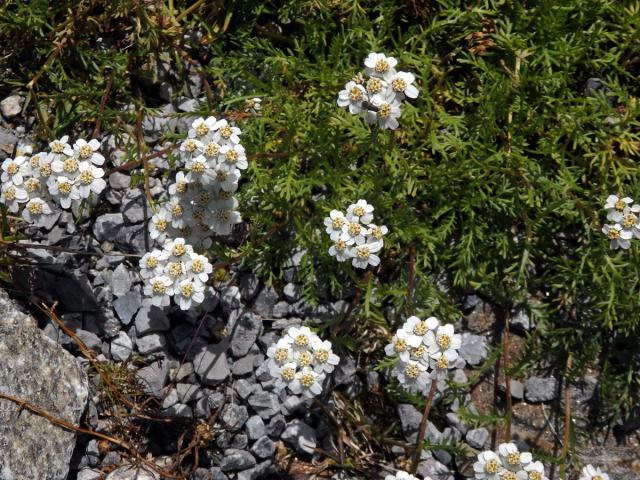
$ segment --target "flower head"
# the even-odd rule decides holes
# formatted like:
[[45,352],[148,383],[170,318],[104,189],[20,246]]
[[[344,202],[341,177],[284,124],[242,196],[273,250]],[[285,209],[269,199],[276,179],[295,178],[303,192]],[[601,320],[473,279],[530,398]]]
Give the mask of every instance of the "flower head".
[[599,467],[593,467],[590,463],[582,469],[581,476],[579,480],[609,480],[609,475],[601,470]]

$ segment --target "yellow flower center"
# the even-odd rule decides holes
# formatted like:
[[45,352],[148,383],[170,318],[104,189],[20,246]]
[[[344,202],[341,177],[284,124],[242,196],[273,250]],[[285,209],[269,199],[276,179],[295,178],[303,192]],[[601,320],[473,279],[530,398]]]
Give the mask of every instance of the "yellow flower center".
[[192,263],[191,268],[194,273],[201,273],[204,269],[204,262],[200,259],[196,259],[192,261]]
[[218,143],[212,142],[208,144],[205,147],[204,151],[207,156],[213,156],[217,155],[220,149],[220,145]]
[[292,381],[295,377],[295,370],[290,367],[286,367],[281,370],[281,376],[284,380],[288,382]]
[[277,348],[274,355],[275,360],[280,363],[284,363],[289,357],[289,353],[288,349],[282,348]]
[[506,457],[507,463],[512,466],[518,465],[520,462],[520,454],[517,452],[510,452]]
[[361,227],[360,224],[354,222],[350,222],[348,228],[348,232],[351,236],[355,236],[360,235],[361,231]]
[[191,165],[191,166],[190,170],[195,173],[197,174],[201,174],[205,172],[206,168],[206,164],[204,162],[198,161],[194,161]]
[[441,349],[446,349],[450,347],[452,341],[451,337],[445,334],[440,334],[439,336],[438,334],[436,341],[438,345]]
[[614,208],[619,211],[623,211],[626,206],[627,205],[625,201],[621,199],[620,199],[616,201],[614,205]]
[[345,221],[342,217],[338,217],[332,220],[332,228],[335,230],[341,230],[345,223]]
[[389,63],[384,59],[380,59],[376,62],[375,67],[375,71],[378,73],[383,73],[387,72],[390,67]]
[[236,163],[236,162],[238,158],[238,153],[234,150],[228,150],[225,154],[225,160],[230,163]]
[[542,474],[538,471],[533,470],[528,473],[528,476],[529,480],[542,480]]
[[189,153],[193,153],[197,148],[197,144],[194,140],[190,139],[184,142],[184,150],[188,152]]
[[204,205],[210,202],[211,200],[211,194],[205,191],[206,192],[201,192],[198,197],[198,203]]
[[337,251],[343,251],[346,249],[346,245],[347,246],[345,241],[339,239],[335,241],[334,245]]
[[167,229],[168,224],[167,220],[163,219],[158,219],[154,224],[156,230],[163,232]]
[[301,367],[305,367],[310,365],[313,359],[313,357],[309,352],[305,351],[300,354],[298,358],[298,362]]
[[365,209],[361,206],[356,206],[353,210],[353,214],[358,217],[364,216],[365,214]]
[[437,368],[442,369],[444,369],[448,368],[449,363],[447,357],[443,355],[441,355],[438,359],[436,363]]
[[500,476],[502,480],[517,480],[517,476],[514,472],[508,471],[505,472],[500,475]]
[[592,480],[603,480],[603,477],[599,475],[594,475],[592,478]]
[[153,256],[151,256],[147,258],[146,263],[146,268],[148,269],[152,269],[157,267],[158,265],[158,261],[157,257]]
[[413,333],[414,334],[418,336],[424,336],[428,331],[428,327],[426,323],[427,322],[420,321],[414,326]]
[[179,257],[185,254],[186,253],[186,249],[184,244],[180,243],[175,243],[172,249],[172,254],[177,257]]
[[415,379],[420,375],[420,370],[417,364],[411,363],[412,364],[407,364],[405,368],[405,375],[410,378]]
[[195,130],[197,134],[197,135],[202,136],[206,135],[209,131],[209,127],[203,122],[198,125]]
[[310,388],[314,383],[314,377],[311,373],[307,372],[306,372],[301,376],[300,380],[300,384],[304,387],[306,388]]
[[172,262],[168,264],[168,272],[170,276],[175,277],[179,277],[182,273],[182,267],[180,263],[174,262]]
[[176,203],[174,204],[172,204],[170,210],[172,215],[176,217],[182,216],[183,212],[183,209],[181,205]]
[[220,133],[223,138],[228,139],[232,134],[232,129],[228,125],[221,128],[220,129]]
[[363,93],[361,89],[354,86],[350,90],[348,94],[350,101],[355,102],[361,101],[363,97]]
[[80,173],[79,178],[80,182],[84,185],[89,185],[94,179],[93,173],[89,170],[84,170]]
[[619,239],[620,237],[620,232],[619,230],[615,228],[610,228],[607,234],[608,238],[612,240]]
[[367,81],[366,87],[369,92],[373,94],[378,93],[382,90],[382,81],[376,78],[372,78]]
[[70,173],[74,173],[77,171],[78,167],[78,163],[76,159],[74,158],[67,158],[63,163],[63,170],[66,172]]
[[383,233],[381,228],[377,226],[375,227],[373,227],[371,231],[372,236],[377,239],[381,239],[383,237]]
[[51,175],[52,170],[51,169],[51,165],[47,163],[48,164],[43,164],[40,168],[40,172],[41,176],[47,177]]
[[228,199],[232,197],[232,192],[222,191],[221,190],[218,194],[218,197],[221,199]]
[[15,175],[19,170],[19,166],[15,163],[12,162],[8,164],[7,169],[7,173],[10,175]]
[[30,213],[36,215],[42,214],[43,212],[43,206],[42,202],[34,201],[33,201],[28,204],[27,208]]
[[57,141],[52,142],[51,149],[51,151],[55,154],[59,154],[63,153],[64,149],[64,145],[60,142],[56,140]]
[[638,218],[632,213],[627,213],[623,216],[622,223],[623,227],[628,228],[630,228],[634,226],[638,223]]
[[329,357],[329,353],[328,351],[323,349],[320,349],[315,351],[314,356],[316,360],[320,363],[325,363],[327,362]]
[[304,334],[298,334],[294,340],[295,345],[299,347],[306,347],[309,345],[309,341],[308,337]]
[[217,219],[222,222],[225,222],[229,221],[230,217],[230,214],[228,210],[218,210],[217,215]]
[[176,192],[180,194],[182,194],[186,192],[188,184],[184,181],[178,181],[176,184]]
[[38,180],[31,178],[32,179],[28,179],[25,183],[25,187],[28,193],[32,193],[40,189],[40,184]]
[[423,345],[419,345],[421,346],[412,349],[410,353],[411,357],[415,359],[418,359],[423,358],[426,351],[426,349]]
[[72,185],[70,182],[66,181],[62,181],[58,183],[58,188],[59,192],[66,196],[67,195],[69,195],[72,189]]
[[222,170],[218,170],[216,174],[216,180],[220,182],[224,182],[227,178],[228,177],[228,173],[227,172]]
[[166,291],[166,286],[162,281],[158,280],[154,280],[153,282],[152,280],[152,289],[153,293],[158,294],[164,294]]
[[189,298],[193,295],[194,291],[194,289],[193,284],[189,283],[184,283],[181,287],[181,292],[184,297],[188,297]]
[[197,210],[192,213],[192,216],[196,221],[200,222],[204,220],[204,212],[201,210]]
[[495,474],[498,470],[500,466],[498,461],[495,459],[490,459],[485,465],[485,472],[486,472],[490,474]]
[[33,156],[30,160],[30,164],[33,169],[39,168],[40,158],[37,154],[36,156]]
[[89,158],[93,155],[93,150],[90,145],[86,144],[83,144],[79,149],[79,153],[80,157],[84,159]]
[[406,89],[407,85],[405,81],[401,78],[397,78],[392,81],[392,87],[395,92],[402,92]]
[[398,353],[404,352],[407,348],[407,344],[405,340],[401,338],[397,338],[395,343],[394,346],[394,351]]
[[365,260],[369,258],[370,254],[370,252],[369,248],[365,245],[361,245],[361,246],[356,247],[356,254],[358,258]]
[[379,107],[378,116],[381,118],[387,118],[390,116],[391,112],[391,105],[388,103],[384,103]]
[[11,186],[8,186],[4,191],[4,195],[6,200],[8,201],[12,201],[15,199],[16,195],[16,191],[15,187]]

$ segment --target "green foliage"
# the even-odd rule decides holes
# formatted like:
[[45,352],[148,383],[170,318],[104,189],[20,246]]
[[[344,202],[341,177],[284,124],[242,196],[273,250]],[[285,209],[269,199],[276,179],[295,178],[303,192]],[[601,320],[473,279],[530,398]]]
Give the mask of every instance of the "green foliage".
[[[124,108],[131,103],[149,112],[160,104],[145,88],[157,84],[156,65],[164,60],[175,67],[176,96],[184,93],[193,67],[180,52],[185,52],[203,66],[200,72],[211,86],[210,105],[202,103],[200,112],[216,115],[242,108],[244,98],[263,97],[263,117],[242,122],[247,150],[252,154],[248,176],[239,191],[244,218],[251,223],[246,243],[218,250],[225,259],[238,252],[247,265],[278,284],[294,247],[307,249],[300,268],[305,298],[311,302],[328,291],[351,298],[355,287],[362,297],[350,319],[327,326],[329,338],[379,361],[387,330],[398,326],[404,313],[434,314],[447,321],[457,321],[462,295],[475,290],[506,313],[516,306],[527,309],[535,324],[523,366],[563,371],[567,353],[573,353],[575,377],[593,365],[601,368],[599,419],[613,420],[638,402],[640,321],[638,317],[640,268],[638,244],[628,252],[611,252],[601,231],[604,199],[612,192],[640,196],[636,163],[640,155],[639,87],[640,63],[640,3],[599,0],[519,2],[514,0],[471,2],[462,8],[459,1],[315,0],[205,2],[184,16],[184,2],[140,2],[132,0],[55,2],[14,0],[0,7],[0,43],[13,47],[0,57],[0,69],[5,73],[1,93],[26,84],[43,70],[31,101],[41,104],[47,129],[60,136],[72,127],[88,130],[100,116],[104,131],[125,139],[135,124],[135,113]],[[336,105],[337,92],[362,66],[369,51],[382,51],[399,59],[398,68],[416,73],[422,95],[404,108],[398,132],[379,131]],[[389,226],[381,266],[370,279],[330,257],[322,220],[332,208],[343,209],[361,197],[375,205],[376,222]],[[585,84],[590,77],[601,77],[612,92],[586,95]],[[99,108],[110,75],[113,79],[104,111]],[[415,287],[408,300],[409,271],[415,271]],[[202,33],[199,40],[186,39],[194,30]],[[44,71],[43,58],[54,58]]]

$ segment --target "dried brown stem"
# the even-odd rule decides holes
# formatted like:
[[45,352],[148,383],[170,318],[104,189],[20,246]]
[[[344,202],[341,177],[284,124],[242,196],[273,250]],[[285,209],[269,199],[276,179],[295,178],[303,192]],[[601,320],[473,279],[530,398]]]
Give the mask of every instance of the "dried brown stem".
[[504,434],[505,442],[511,442],[512,409],[512,401],[510,381],[510,376],[508,372],[508,359],[509,337],[510,333],[509,326],[509,316],[504,314],[504,322],[502,336],[502,356],[504,376],[506,401],[506,425]]
[[568,381],[570,372],[572,368],[572,354],[570,351],[567,357],[565,369],[564,388],[564,401],[565,405],[564,412],[564,427],[562,444],[562,449],[560,455],[560,459],[563,460],[562,466],[564,465],[564,461],[567,457],[570,440],[571,426],[571,399]]
[[105,90],[101,99],[101,100],[95,126],[92,134],[92,138],[96,139],[99,135],[102,121],[102,116],[104,112],[110,91],[111,90],[115,74],[115,70],[111,70],[108,75]]
[[414,474],[416,473],[422,452],[422,444],[425,436],[428,423],[428,419],[433,399],[435,395],[437,386],[437,379],[433,378],[431,384],[431,385],[424,409],[416,442],[414,455],[409,473]]

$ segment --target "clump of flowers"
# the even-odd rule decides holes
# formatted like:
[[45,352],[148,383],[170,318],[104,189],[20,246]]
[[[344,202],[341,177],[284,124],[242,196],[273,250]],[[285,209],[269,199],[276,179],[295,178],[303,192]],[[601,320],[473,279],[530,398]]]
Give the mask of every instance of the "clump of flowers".
[[630,248],[632,238],[640,238],[640,221],[639,217],[640,209],[640,205],[633,203],[633,199],[629,197],[619,197],[616,195],[610,195],[607,199],[604,207],[607,212],[607,220],[613,223],[603,225],[602,231],[610,241],[610,248],[613,250],[620,248],[625,250]]
[[212,271],[212,266],[207,258],[194,252],[193,247],[185,242],[184,238],[178,238],[174,240],[166,240],[162,250],[156,249],[145,254],[140,261],[140,272],[144,282],[144,295],[150,297],[153,305],[160,307],[168,306],[172,296],[182,310],[188,310],[192,305],[202,303],[204,296],[205,285]]
[[579,480],[609,480],[609,475],[601,470],[599,467],[594,467],[590,464],[582,469],[581,476]]
[[333,243],[329,250],[329,254],[334,257],[340,262],[351,260],[353,266],[364,269],[370,265],[376,266],[381,262],[377,253],[382,249],[384,242],[384,237],[388,232],[387,227],[373,224],[373,213],[374,207],[366,202],[366,200],[361,199],[349,206],[346,213],[334,209],[324,220],[326,231]]
[[382,53],[370,53],[364,62],[368,79],[359,74],[346,84],[344,89],[339,92],[337,103],[341,107],[349,108],[350,113],[355,114],[365,113],[367,122],[371,124],[376,124],[383,129],[397,129],[399,125],[398,119],[401,114],[401,105],[406,98],[415,99],[419,94],[418,88],[414,85],[415,77],[411,72],[396,71],[397,60]]
[[267,349],[269,374],[276,380],[275,386],[278,391],[287,388],[294,394],[309,398],[314,397],[322,393],[322,387],[327,375],[331,373],[339,363],[340,359],[332,350],[332,344],[327,340],[323,341],[305,325],[301,327],[290,327],[284,335],[273,345]]
[[522,479],[529,480],[548,480],[545,474],[544,465],[539,461],[534,461],[531,453],[527,452],[520,452],[516,444],[512,443],[503,443],[498,446],[497,451],[486,450],[478,454],[477,459],[473,466],[475,479],[482,480],[518,480]]
[[261,105],[262,99],[258,97],[256,97],[249,99],[245,100],[244,107],[244,112],[250,113],[254,116],[258,116],[260,112],[262,104]]
[[419,480],[417,476],[412,475],[405,471],[399,471],[394,475],[390,474],[385,476],[385,480]]
[[241,171],[249,167],[244,147],[240,143],[241,130],[224,119],[209,118],[197,118],[193,123],[186,139],[179,146],[180,158],[174,181],[169,187],[170,198],[153,216],[148,226],[151,238],[161,245],[168,238],[183,237],[193,246],[208,248],[212,243],[211,235],[229,235],[234,225],[241,222],[241,215],[237,210],[238,202],[234,195],[241,177]]
[[92,194],[100,194],[106,186],[102,166],[105,160],[99,152],[100,143],[94,139],[88,142],[80,138],[72,145],[68,142],[69,137],[65,136],[48,144],[50,150],[31,155],[31,150],[27,149],[15,158],[7,158],[1,165],[1,174],[2,186],[0,194],[0,203],[5,204],[10,212],[17,213],[22,209],[22,217],[26,222],[38,224],[46,217],[54,213],[59,208],[68,209],[88,198]]
[[428,388],[429,381],[444,379],[458,357],[458,350],[461,345],[461,336],[454,333],[453,324],[441,324],[437,318],[431,316],[424,321],[415,316],[411,316],[392,338],[391,343],[385,347],[385,354],[396,359],[392,372],[404,388],[415,393],[425,393]]

